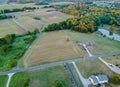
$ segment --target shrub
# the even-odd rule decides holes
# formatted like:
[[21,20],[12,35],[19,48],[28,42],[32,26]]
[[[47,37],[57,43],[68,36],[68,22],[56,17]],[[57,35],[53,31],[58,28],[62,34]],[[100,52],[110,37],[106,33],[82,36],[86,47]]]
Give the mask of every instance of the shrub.
[[27,77],[24,81],[24,87],[28,87],[29,85],[30,79],[28,78]]
[[115,75],[111,78],[111,82],[114,84],[120,84],[120,75]]
[[64,87],[63,83],[61,83],[63,82],[59,80],[55,80],[54,85],[54,87]]
[[9,60],[8,61],[7,67],[9,68],[12,68],[16,66],[17,66],[17,60],[13,59]]

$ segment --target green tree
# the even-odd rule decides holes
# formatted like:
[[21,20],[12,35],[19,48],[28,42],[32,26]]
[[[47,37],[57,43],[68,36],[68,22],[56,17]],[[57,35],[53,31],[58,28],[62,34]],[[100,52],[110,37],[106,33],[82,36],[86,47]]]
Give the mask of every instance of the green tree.
[[120,84],[120,75],[116,75],[118,74],[114,75],[111,79],[111,82],[114,84]]
[[40,33],[39,29],[37,28],[35,28],[33,32],[34,34],[39,33]]
[[17,60],[15,59],[10,59],[12,60],[8,60],[7,68],[8,66],[8,68],[12,68],[16,66],[17,64]]
[[54,83],[54,87],[65,87],[62,82],[63,81],[57,80],[55,80]]
[[7,44],[13,43],[12,42],[12,36],[9,34],[7,34],[4,38]]
[[115,25],[113,25],[115,24],[111,25],[109,33],[109,35],[113,35],[113,33],[115,29]]

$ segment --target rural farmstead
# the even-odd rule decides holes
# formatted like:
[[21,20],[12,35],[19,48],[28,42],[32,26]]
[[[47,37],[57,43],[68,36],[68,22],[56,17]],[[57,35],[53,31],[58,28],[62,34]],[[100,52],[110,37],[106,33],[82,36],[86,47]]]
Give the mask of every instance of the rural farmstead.
[[0,0],[0,87],[120,87],[120,0]]

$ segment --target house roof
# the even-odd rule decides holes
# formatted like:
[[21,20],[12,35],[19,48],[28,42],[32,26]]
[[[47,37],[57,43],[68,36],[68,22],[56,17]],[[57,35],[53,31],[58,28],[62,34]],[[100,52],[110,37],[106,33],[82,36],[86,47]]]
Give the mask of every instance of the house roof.
[[96,77],[97,76],[92,75],[91,77],[90,75],[90,79],[92,79],[93,83],[94,84],[98,84],[99,83]]
[[94,75],[90,76],[89,78],[92,82],[93,85],[95,85],[107,82],[108,80],[108,79],[107,75],[104,75],[101,74],[97,75],[96,76]]
[[105,75],[99,75],[101,74],[97,75],[97,76],[100,82],[101,81],[108,81],[108,77]]

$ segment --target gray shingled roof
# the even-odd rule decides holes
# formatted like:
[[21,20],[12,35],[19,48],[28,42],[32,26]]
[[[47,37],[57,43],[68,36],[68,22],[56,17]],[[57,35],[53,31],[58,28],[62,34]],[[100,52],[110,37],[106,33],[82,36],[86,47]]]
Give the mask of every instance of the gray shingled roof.
[[96,77],[96,76],[93,75],[91,76],[90,77],[96,85],[97,84],[99,83]]
[[108,77],[105,75],[99,75],[101,74],[97,75],[97,76],[99,80],[100,81],[104,81],[108,80]]

